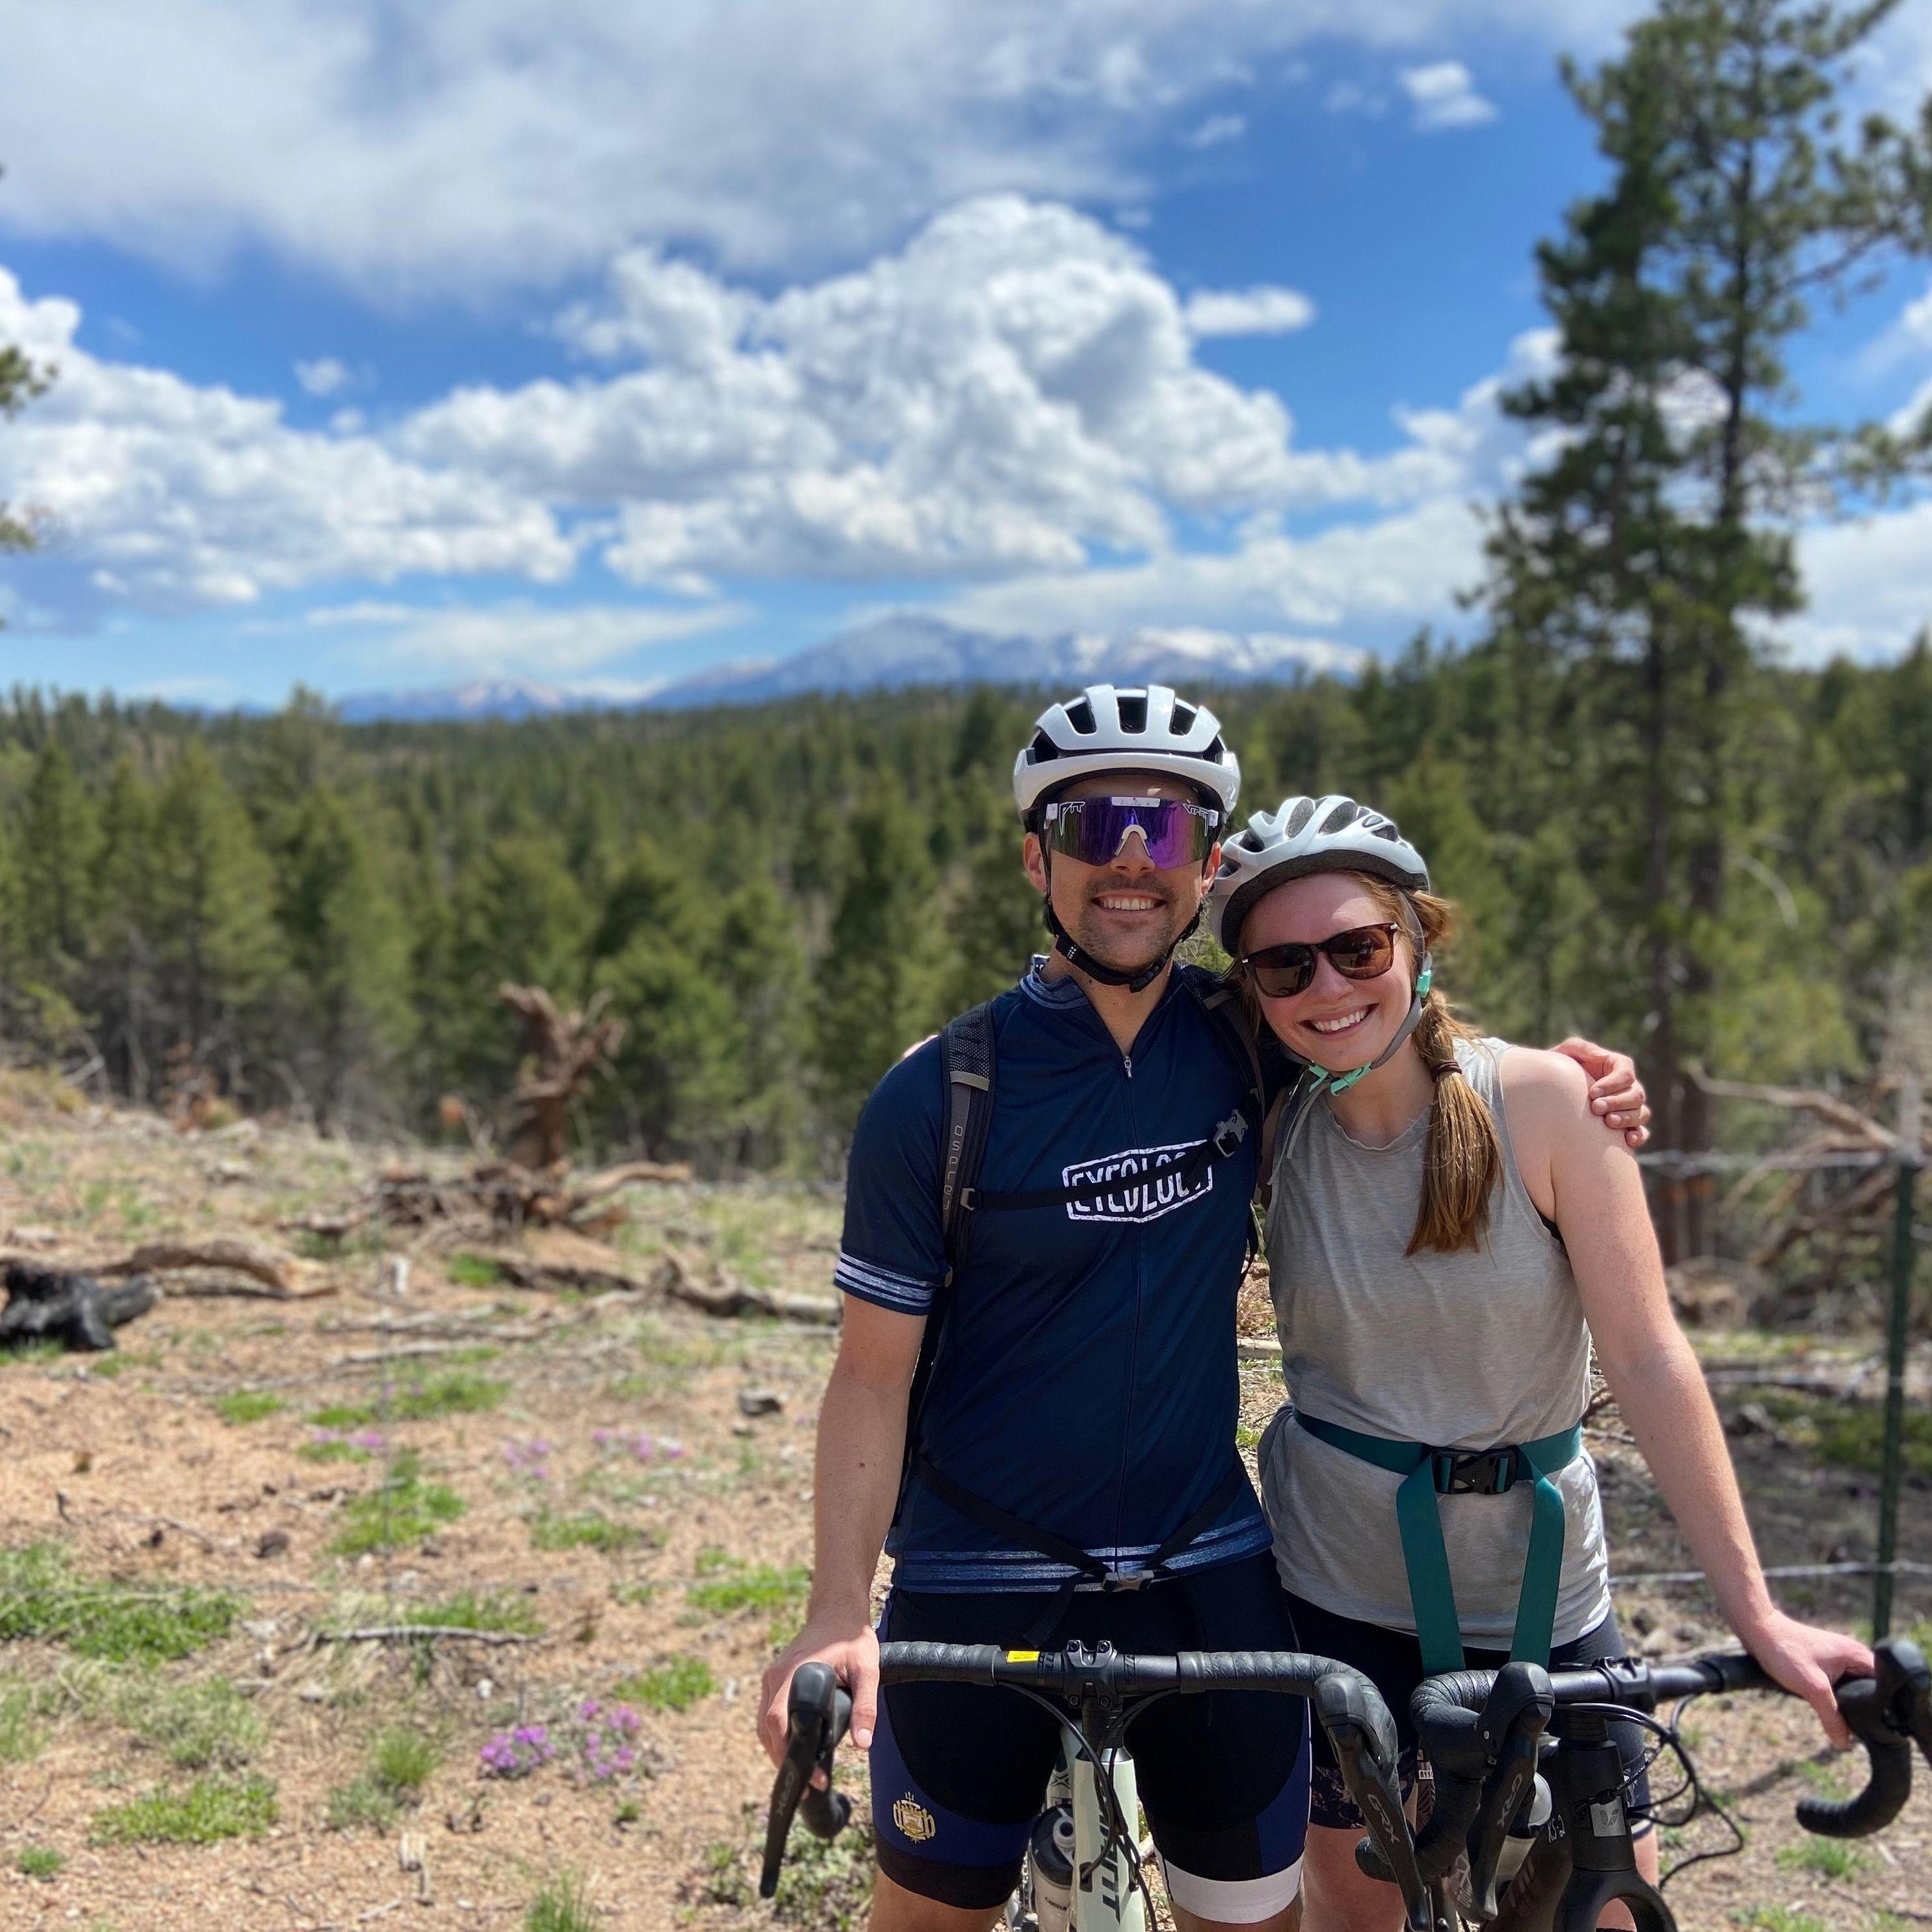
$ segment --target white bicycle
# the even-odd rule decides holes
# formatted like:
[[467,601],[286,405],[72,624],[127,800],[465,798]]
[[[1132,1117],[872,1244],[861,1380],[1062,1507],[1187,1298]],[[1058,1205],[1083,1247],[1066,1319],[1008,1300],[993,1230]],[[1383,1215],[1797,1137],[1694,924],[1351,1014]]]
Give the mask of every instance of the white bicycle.
[[[1124,1735],[1132,1715],[1155,1697],[1221,1690],[1258,1690],[1306,1697],[1333,1745],[1348,1791],[1368,1822],[1370,1838],[1402,1887],[1412,1927],[1426,1932],[1428,1904],[1399,1792],[1395,1726],[1370,1679],[1346,1664],[1307,1653],[1274,1652],[1119,1654],[1108,1644],[1044,1652],[899,1641],[880,1646],[880,1686],[921,1681],[1002,1686],[1045,1705],[1061,1726],[1060,1758],[1031,1836],[1019,1889],[1005,1909],[1011,1932],[1153,1932],[1154,1905],[1142,1869],[1137,1786]],[[831,1787],[833,1754],[850,1720],[850,1700],[827,1665],[802,1665],[790,1685],[787,1751],[772,1789],[760,1894],[773,1897],[794,1815],[821,1838],[834,1837],[850,1819],[850,1799]],[[825,1787],[812,1785],[814,1770],[827,1772]]]

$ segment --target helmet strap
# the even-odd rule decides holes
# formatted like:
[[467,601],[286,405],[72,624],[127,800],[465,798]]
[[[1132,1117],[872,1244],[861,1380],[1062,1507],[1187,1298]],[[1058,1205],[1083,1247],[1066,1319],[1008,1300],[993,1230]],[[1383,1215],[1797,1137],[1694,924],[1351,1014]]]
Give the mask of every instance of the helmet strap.
[[1186,927],[1160,956],[1142,969],[1130,973],[1108,965],[1096,959],[1077,944],[1060,921],[1053,906],[1049,890],[1043,904],[1044,922],[1053,937],[1054,949],[1080,972],[1102,984],[1123,988],[1136,993],[1147,988],[1170,964],[1174,951],[1197,928],[1203,914],[1199,907]]
[[1430,955],[1424,953],[1408,1013],[1391,1041],[1373,1060],[1336,1076],[1318,1066],[1314,1091],[1325,1091],[1332,1095],[1342,1093],[1391,1060],[1408,1040],[1420,1022],[1432,980],[1432,966]]

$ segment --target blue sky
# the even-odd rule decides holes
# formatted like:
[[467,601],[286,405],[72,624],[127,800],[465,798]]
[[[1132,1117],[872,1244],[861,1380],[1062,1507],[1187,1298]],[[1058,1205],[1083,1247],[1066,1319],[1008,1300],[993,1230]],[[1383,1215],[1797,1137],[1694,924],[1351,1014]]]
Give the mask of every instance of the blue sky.
[[[54,388],[0,434],[0,496],[43,518],[44,550],[0,566],[0,657],[13,680],[224,703],[274,703],[298,679],[332,694],[510,675],[622,696],[714,662],[780,654],[881,610],[916,608],[1006,632],[1206,628],[1273,640],[1316,661],[1394,648],[1425,622],[1454,630],[1480,554],[1472,505],[1504,488],[1522,447],[1494,397],[1546,352],[1529,251],[1598,175],[1588,130],[1556,80],[1557,52],[1600,56],[1633,10],[1615,0],[1115,0],[1045,9],[1024,0],[558,1],[542,18],[497,0],[405,10],[377,0],[75,0],[13,23],[0,87],[0,336],[60,366]],[[1796,656],[1890,654],[1932,614],[1932,507],[1912,503],[1804,539],[1814,606],[1784,639]],[[1922,265],[1820,323],[1796,362],[1808,406],[1850,417],[1896,412],[1932,380],[1932,300]],[[1932,83],[1932,7],[1919,0],[1892,21],[1858,86],[1862,99],[1902,111]]]

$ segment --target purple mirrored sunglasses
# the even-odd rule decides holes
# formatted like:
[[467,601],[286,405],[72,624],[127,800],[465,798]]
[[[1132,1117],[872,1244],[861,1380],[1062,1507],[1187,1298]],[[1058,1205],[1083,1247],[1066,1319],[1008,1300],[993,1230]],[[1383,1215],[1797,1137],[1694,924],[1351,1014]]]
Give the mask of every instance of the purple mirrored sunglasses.
[[1085,797],[1051,802],[1043,809],[1042,838],[1048,848],[1085,864],[1102,866],[1116,860],[1132,832],[1140,832],[1151,865],[1161,869],[1200,864],[1211,848],[1222,816],[1218,811],[1186,801],[1144,797]]

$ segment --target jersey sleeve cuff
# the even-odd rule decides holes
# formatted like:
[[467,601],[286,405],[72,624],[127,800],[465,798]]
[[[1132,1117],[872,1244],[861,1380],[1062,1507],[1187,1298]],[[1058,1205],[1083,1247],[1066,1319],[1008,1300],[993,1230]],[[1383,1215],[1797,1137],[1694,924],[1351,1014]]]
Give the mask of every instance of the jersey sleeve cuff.
[[896,1270],[874,1262],[862,1261],[841,1250],[834,1272],[835,1286],[855,1298],[898,1312],[922,1316],[929,1311],[938,1282]]

